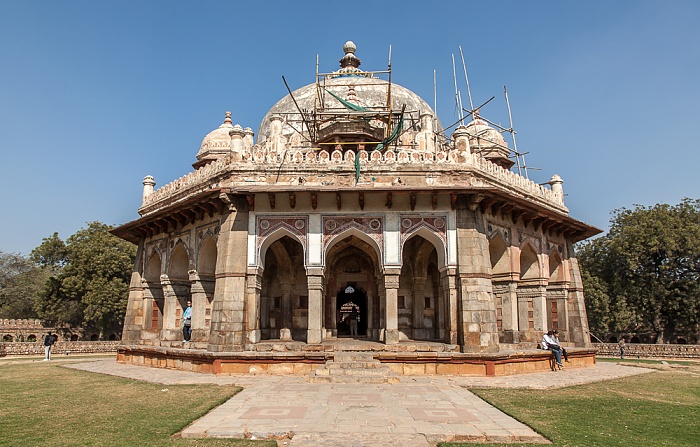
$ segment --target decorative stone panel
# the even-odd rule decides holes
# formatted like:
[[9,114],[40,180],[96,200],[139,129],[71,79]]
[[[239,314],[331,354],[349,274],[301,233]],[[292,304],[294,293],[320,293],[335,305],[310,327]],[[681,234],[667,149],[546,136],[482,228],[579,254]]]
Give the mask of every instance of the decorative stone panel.
[[443,215],[400,215],[400,223],[401,245],[403,245],[408,238],[421,228],[425,228],[440,238],[444,245],[447,246],[446,230],[447,228],[447,217]]
[[265,238],[279,229],[283,228],[298,238],[305,252],[307,248],[307,238],[308,216],[292,216],[288,215],[284,217],[264,216],[257,216],[256,223],[257,245],[256,245],[258,254]]
[[384,224],[382,216],[322,216],[323,243],[324,253],[331,239],[337,235],[342,233],[349,229],[355,228],[374,240],[380,248],[383,247],[383,230]]

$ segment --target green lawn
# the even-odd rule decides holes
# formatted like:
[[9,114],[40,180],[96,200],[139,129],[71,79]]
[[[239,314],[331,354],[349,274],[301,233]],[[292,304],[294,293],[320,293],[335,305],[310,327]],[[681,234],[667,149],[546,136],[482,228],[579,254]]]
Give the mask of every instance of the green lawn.
[[275,442],[216,439],[178,439],[171,437],[192,422],[240,391],[239,387],[207,385],[160,385],[63,368],[57,363],[32,362],[26,363],[2,361],[0,365],[0,380],[3,388],[0,394],[0,446],[52,446],[108,446],[112,447],[159,446],[179,447],[190,446],[218,447],[223,446],[269,447],[276,446]]
[[[700,367],[696,366],[683,371],[666,371],[586,385],[546,391],[532,390],[476,389],[472,391],[505,412],[528,425],[553,442],[554,447],[636,446],[645,447],[658,446],[679,447],[700,445]],[[439,446],[473,446],[476,444],[444,443]],[[483,444],[492,447],[504,444]],[[505,444],[512,447],[521,444]]]
[[[187,446],[217,447],[221,446],[274,447],[275,442],[216,439],[179,439],[173,436],[190,423],[238,392],[240,388],[228,386],[200,385],[163,386],[64,368],[57,363],[0,361],[0,379],[3,391],[0,395],[0,446],[156,446],[182,447]],[[679,447],[700,445],[700,365],[695,364],[681,370],[670,369],[628,378],[556,390],[538,391],[532,390],[480,389],[472,391],[502,410],[530,426],[553,442],[554,447],[660,446]],[[494,447],[504,444],[474,444],[442,443],[443,447],[460,445],[468,447],[479,445]]]

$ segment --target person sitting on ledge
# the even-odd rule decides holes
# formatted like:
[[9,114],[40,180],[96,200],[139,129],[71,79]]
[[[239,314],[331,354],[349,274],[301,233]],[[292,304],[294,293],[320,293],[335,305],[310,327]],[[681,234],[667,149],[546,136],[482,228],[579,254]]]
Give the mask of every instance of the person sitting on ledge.
[[543,349],[549,350],[553,353],[555,357],[556,365],[560,370],[564,368],[561,360],[562,356],[561,346],[555,341],[553,336],[553,332],[551,330],[544,334],[541,342]]

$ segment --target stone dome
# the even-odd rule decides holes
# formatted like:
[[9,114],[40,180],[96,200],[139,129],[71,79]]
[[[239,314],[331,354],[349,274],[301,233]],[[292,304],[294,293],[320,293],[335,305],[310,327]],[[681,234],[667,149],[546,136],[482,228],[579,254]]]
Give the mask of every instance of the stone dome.
[[470,144],[473,140],[475,145],[478,137],[480,144],[485,145],[491,144],[503,146],[507,151],[507,144],[501,133],[486,122],[477,116],[465,127],[469,133]]
[[223,124],[206,135],[202,141],[199,151],[196,157],[198,161],[194,164],[199,166],[227,154],[231,151],[231,139],[230,132],[236,127],[232,125],[231,112],[226,112]]
[[[331,92],[341,98],[359,106],[371,109],[386,108],[388,81],[371,75],[373,74],[359,70],[360,60],[354,54],[355,44],[349,41],[344,46],[345,55],[340,61],[341,69],[324,78],[319,78],[318,84],[320,88],[318,94],[321,104],[318,108],[343,111],[343,104],[327,92]],[[282,136],[288,137],[300,131],[302,120],[294,99],[301,110],[310,115],[314,112],[317,95],[317,84],[313,83],[300,88],[287,95],[275,104],[267,113],[260,124],[257,134],[257,144],[263,143],[271,137],[271,121],[281,116],[283,123]],[[433,117],[433,130],[440,133],[444,130],[431,107],[420,96],[408,89],[395,83],[391,83],[391,94],[392,110],[397,114],[405,104],[405,109],[413,123],[420,123],[420,116],[428,114]],[[293,128],[289,121],[297,123]]]
[[475,112],[474,118],[464,129],[468,135],[470,148],[472,153],[477,153],[508,170],[515,162],[509,159],[510,150],[505,140],[502,135],[498,130],[491,126],[484,120],[480,118],[477,112]]

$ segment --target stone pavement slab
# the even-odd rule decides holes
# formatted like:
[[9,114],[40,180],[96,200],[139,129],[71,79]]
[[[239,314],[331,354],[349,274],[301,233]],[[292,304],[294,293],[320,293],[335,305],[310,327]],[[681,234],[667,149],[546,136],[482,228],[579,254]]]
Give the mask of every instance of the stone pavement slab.
[[468,391],[469,387],[492,387],[541,389],[574,385],[651,372],[647,369],[600,362],[596,367],[498,377],[432,376],[401,376],[399,384],[309,384],[306,377],[291,376],[249,375],[222,376],[120,364],[111,359],[64,365],[72,368],[164,384],[211,384],[244,386],[244,390],[180,432],[183,437],[284,438],[279,443],[294,447],[377,446],[411,446],[428,447],[440,441],[449,440],[544,443],[549,442],[525,425],[506,415]]

